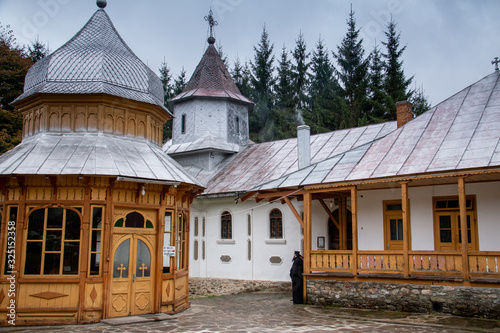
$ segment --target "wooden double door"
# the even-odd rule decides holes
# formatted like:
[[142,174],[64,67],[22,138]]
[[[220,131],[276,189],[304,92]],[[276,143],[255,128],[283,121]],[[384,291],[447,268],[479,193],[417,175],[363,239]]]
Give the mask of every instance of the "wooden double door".
[[113,250],[112,274],[110,288],[109,317],[118,317],[151,313],[153,311],[154,297],[153,291],[154,289],[154,245],[149,241],[147,236],[138,234],[129,234],[122,237],[117,240]]

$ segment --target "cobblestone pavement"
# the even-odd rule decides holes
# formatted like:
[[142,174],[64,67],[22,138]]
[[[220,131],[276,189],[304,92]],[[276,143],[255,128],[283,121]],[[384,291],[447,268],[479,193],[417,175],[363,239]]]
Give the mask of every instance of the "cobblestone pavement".
[[86,332],[90,333],[99,332],[212,332],[350,332],[398,332],[453,333],[466,332],[500,332],[500,321],[457,317],[443,314],[412,314],[396,312],[374,311],[295,305],[291,304],[291,294],[273,293],[252,293],[191,300],[192,308],[182,313],[174,316],[162,314],[123,319],[114,319],[107,323],[101,322],[96,324],[35,327],[10,327],[0,328],[0,332],[35,332],[42,331],[58,333]]

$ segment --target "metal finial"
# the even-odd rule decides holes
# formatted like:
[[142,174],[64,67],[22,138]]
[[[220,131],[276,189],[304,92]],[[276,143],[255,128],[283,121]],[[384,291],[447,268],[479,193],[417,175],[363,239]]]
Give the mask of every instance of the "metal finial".
[[97,6],[102,9],[104,9],[107,5],[107,1],[105,0],[97,0]]
[[495,70],[498,71],[499,69],[498,63],[499,64],[500,62],[499,57],[495,57],[493,61],[491,63],[495,65]]
[[209,43],[213,44],[215,43],[215,39],[213,36],[213,27],[218,25],[218,22],[214,20],[212,10],[210,10],[209,13],[209,15],[204,17],[205,21],[206,21],[209,23],[210,29],[210,36],[208,40]]

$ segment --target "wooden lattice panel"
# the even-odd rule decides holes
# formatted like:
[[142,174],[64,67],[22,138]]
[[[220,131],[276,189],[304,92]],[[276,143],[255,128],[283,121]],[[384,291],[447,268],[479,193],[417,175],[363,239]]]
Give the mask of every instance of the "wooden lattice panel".
[[29,187],[27,190],[27,200],[33,201],[40,200],[51,200],[52,198],[53,192],[53,188],[47,187]]
[[27,176],[26,179],[25,184],[28,186],[48,187],[52,186],[51,185],[50,179],[46,177],[42,176]]
[[92,188],[91,191],[91,200],[94,201],[102,201],[106,200],[106,196],[107,190],[106,188]]
[[7,200],[18,201],[20,198],[20,193],[21,195],[20,188],[9,188],[8,191]]
[[175,195],[171,194],[166,194],[165,197],[165,203],[167,206],[174,207],[175,205]]
[[71,187],[69,188],[58,188],[58,194],[57,196],[58,200],[83,201],[85,197],[85,189],[82,187]]
[[142,204],[147,205],[159,205],[160,203],[161,195],[160,193],[150,192],[146,192],[145,195],[140,195],[139,198],[140,200],[138,201]]
[[113,201],[119,203],[129,203],[134,204],[136,201],[136,191],[125,190],[119,189],[117,189],[113,191]]

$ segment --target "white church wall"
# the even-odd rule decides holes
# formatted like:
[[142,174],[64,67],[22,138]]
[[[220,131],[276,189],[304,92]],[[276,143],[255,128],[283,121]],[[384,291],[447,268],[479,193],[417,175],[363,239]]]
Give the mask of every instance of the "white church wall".
[[[294,251],[298,250],[302,251],[302,237],[300,224],[287,206],[280,203],[258,203],[251,201],[234,203],[235,197],[229,198],[215,198],[211,199],[199,198],[195,199],[191,207],[190,250],[190,276],[195,277],[210,277],[254,280],[289,281],[289,272]],[[269,214],[273,208],[278,208],[282,212],[283,230],[283,239],[270,239]],[[232,215],[233,223],[232,240],[222,240],[220,236],[220,216],[225,211],[229,211]],[[204,238],[202,235],[201,222],[205,216],[206,226],[206,232]],[[198,217],[199,228],[198,236],[195,236],[194,220]],[[194,243],[198,239],[198,253],[197,260],[195,260]],[[203,240],[205,243],[206,255],[204,260],[201,253]],[[293,202],[297,210],[302,211],[302,203]],[[249,216],[250,218],[250,233],[249,230]]]
[[[172,144],[179,144],[194,141],[195,127],[195,111],[194,113],[196,103],[195,100],[189,100],[175,105],[173,122],[172,139]],[[184,134],[181,129],[182,116],[185,115],[185,124],[186,126]]]

